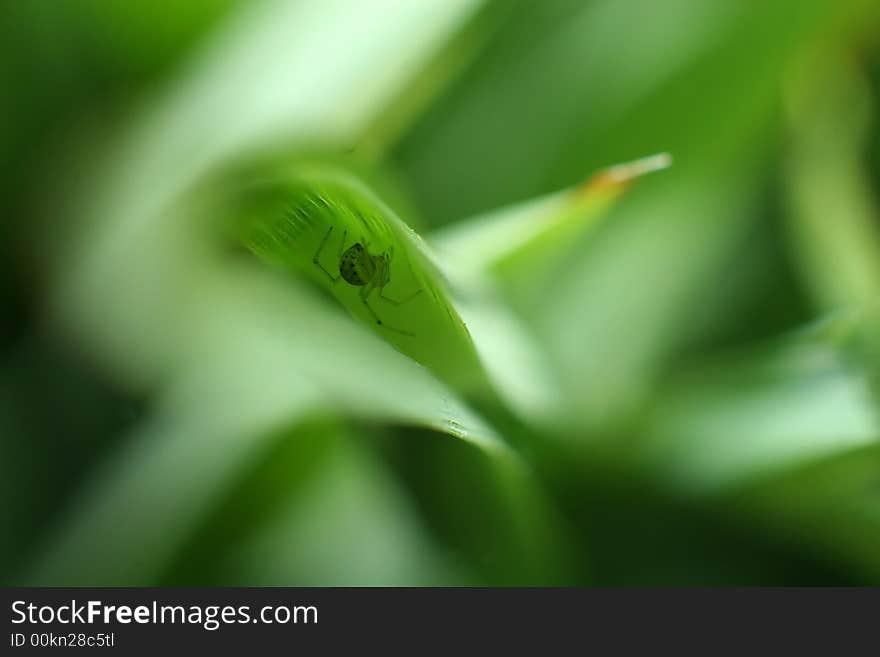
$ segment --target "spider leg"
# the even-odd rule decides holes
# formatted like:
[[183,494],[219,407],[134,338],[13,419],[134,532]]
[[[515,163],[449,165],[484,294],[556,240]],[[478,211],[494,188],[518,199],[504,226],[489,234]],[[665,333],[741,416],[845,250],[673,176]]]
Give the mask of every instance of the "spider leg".
[[339,245],[338,254],[338,260],[341,262],[342,257],[347,239],[347,227],[343,232],[343,236],[341,241]]
[[360,295],[362,302],[378,325],[383,327],[388,330],[410,337],[415,337],[413,333],[390,326],[382,321],[369,302],[368,297],[371,294],[376,285],[370,284],[361,288]]
[[[312,262],[324,272],[334,285],[339,280],[340,276],[334,276],[331,272],[326,269],[320,261],[320,256],[333,230],[332,224],[328,229],[327,233],[323,237],[319,246],[313,257]],[[347,229],[343,234],[343,238],[340,246],[339,257],[340,261],[342,252],[347,235]]]
[[384,292],[384,286],[379,289],[379,297],[385,301],[395,306],[399,306],[409,302],[417,296],[422,292],[421,287],[414,292],[408,296],[403,299],[399,300],[394,299],[385,295]]

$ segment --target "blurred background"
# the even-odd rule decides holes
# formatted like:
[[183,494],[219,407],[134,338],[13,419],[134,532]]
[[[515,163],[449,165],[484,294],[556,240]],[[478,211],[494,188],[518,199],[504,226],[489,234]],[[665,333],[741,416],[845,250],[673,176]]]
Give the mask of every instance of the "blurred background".
[[[9,585],[863,585],[880,583],[880,405],[877,305],[880,286],[880,6],[869,0],[660,0],[365,0],[190,0],[183,2],[10,0],[0,5],[0,183],[5,202],[0,229],[0,582]],[[536,419],[513,404],[450,390],[295,280],[281,281],[246,258],[219,256],[209,225],[192,205],[223,202],[205,180],[237,160],[279,153],[332,159],[360,177],[426,240],[493,210],[578,184],[604,166],[660,152],[672,153],[674,166],[641,181],[556,259],[553,278],[539,292],[503,297],[555,386],[551,411]],[[456,434],[458,405],[510,448],[511,460]]]

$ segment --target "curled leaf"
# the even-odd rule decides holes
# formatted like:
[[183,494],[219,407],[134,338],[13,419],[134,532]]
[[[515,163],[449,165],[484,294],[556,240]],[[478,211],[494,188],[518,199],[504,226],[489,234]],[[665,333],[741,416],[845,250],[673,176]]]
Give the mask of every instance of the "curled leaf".
[[230,208],[241,242],[262,261],[282,271],[304,275],[335,298],[353,316],[368,326],[401,351],[437,374],[440,378],[470,389],[485,382],[482,367],[467,329],[453,303],[443,276],[433,262],[422,239],[361,183],[344,172],[313,168],[259,179],[242,190]]

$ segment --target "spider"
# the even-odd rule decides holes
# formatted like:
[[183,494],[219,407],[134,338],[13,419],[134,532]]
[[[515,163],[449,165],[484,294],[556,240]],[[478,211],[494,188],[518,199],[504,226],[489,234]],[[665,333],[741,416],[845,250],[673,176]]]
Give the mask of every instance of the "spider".
[[378,255],[369,254],[367,241],[362,238],[362,242],[356,242],[347,249],[344,249],[348,231],[344,229],[339,248],[339,274],[335,276],[323,266],[319,258],[333,230],[332,224],[322,240],[312,259],[313,263],[323,271],[334,285],[340,278],[352,286],[360,287],[359,295],[362,302],[378,325],[395,332],[412,337],[413,334],[390,326],[382,321],[369,302],[369,297],[374,290],[378,290],[379,297],[395,306],[399,306],[411,300],[421,292],[420,288],[403,300],[396,300],[385,295],[384,288],[390,281],[390,265],[394,254],[393,246],[387,251]]

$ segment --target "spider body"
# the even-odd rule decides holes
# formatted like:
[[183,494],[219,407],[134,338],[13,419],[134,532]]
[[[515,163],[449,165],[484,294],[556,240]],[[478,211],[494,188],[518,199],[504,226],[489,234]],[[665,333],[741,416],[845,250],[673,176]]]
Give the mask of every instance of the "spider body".
[[333,230],[332,225],[326,233],[313,257],[313,263],[323,271],[334,285],[340,278],[350,285],[361,288],[359,293],[360,299],[377,324],[395,332],[410,336],[413,334],[389,326],[381,320],[369,302],[369,297],[376,288],[380,298],[393,305],[398,306],[410,300],[420,293],[420,289],[400,302],[384,295],[384,288],[390,281],[390,267],[393,254],[393,248],[386,252],[376,255],[370,254],[365,243],[356,242],[348,248],[344,249],[347,236],[347,229],[343,234],[339,249],[339,276],[334,275],[324,267],[320,260],[323,249]]
[[385,256],[373,256],[358,242],[347,249],[341,256],[339,266],[339,273],[346,282],[354,286],[364,286],[384,276],[387,280],[387,265]]

